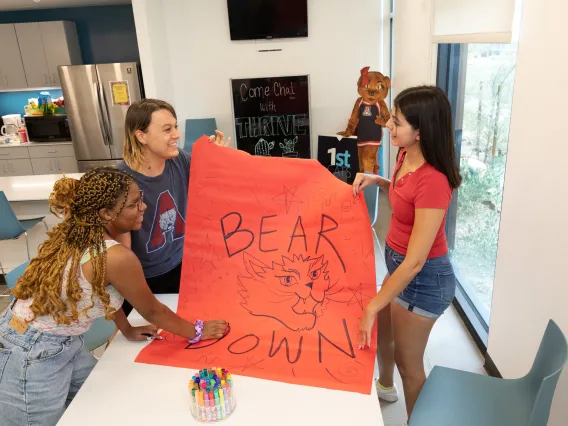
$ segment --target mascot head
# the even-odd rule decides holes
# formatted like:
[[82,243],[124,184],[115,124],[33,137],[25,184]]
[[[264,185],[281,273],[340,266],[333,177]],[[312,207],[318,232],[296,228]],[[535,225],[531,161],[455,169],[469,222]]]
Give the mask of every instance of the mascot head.
[[379,72],[373,71],[369,71],[369,67],[364,67],[361,72],[357,85],[358,85],[358,93],[366,103],[373,104],[385,99],[388,95],[388,90],[390,89],[391,85],[390,79]]

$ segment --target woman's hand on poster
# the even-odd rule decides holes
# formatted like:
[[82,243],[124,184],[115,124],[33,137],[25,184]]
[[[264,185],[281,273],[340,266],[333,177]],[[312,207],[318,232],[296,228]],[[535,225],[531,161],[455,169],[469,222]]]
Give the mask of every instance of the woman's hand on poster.
[[358,349],[365,349],[365,347],[370,348],[372,331],[376,315],[368,311],[368,309],[365,309],[363,315],[359,324],[360,340],[359,344]]
[[380,179],[380,176],[372,174],[361,173],[357,173],[354,181],[352,186],[353,190],[353,196],[357,196],[360,190],[364,189],[364,188],[373,184],[377,185]]
[[142,341],[156,339],[163,339],[158,333],[159,328],[154,325],[148,325],[146,326],[132,327],[122,334],[130,341]]
[[210,136],[209,139],[210,142],[214,142],[217,145],[222,147],[226,147],[230,146],[231,142],[231,138],[229,137],[226,141],[223,132],[216,130],[214,135]]
[[224,335],[227,328],[228,324],[225,320],[210,320],[204,322],[203,333],[202,340],[220,338]]

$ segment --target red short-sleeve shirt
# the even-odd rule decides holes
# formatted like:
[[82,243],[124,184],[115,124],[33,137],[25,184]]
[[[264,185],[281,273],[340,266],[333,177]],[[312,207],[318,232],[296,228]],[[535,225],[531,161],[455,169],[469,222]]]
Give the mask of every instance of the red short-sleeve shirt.
[[[401,254],[406,255],[415,217],[415,209],[420,208],[446,209],[446,214],[452,198],[452,189],[446,176],[428,163],[424,163],[419,169],[404,176],[398,176],[396,184],[391,183],[389,191],[389,198],[393,211],[389,230],[387,235],[386,242],[392,249]],[[443,220],[427,258],[433,258],[448,254],[448,249],[445,231],[446,215]],[[396,176],[402,164],[405,154],[404,150],[400,155],[393,175]]]

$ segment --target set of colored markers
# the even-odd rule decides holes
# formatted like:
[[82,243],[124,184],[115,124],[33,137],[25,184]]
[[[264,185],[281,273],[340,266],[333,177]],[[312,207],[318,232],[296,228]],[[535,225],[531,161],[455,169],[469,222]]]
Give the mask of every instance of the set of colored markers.
[[232,378],[228,371],[223,368],[215,368],[201,370],[193,376],[189,384],[189,389],[191,393],[191,411],[194,418],[199,421],[204,422],[215,422],[226,419],[234,410],[236,406],[236,401],[233,391],[233,383]]

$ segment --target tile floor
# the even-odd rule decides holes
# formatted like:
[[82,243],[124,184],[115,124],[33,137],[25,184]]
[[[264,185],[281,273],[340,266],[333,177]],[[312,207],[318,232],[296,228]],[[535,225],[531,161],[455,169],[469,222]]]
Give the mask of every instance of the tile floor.
[[[483,366],[484,360],[455,309],[451,307],[438,321],[434,327],[425,354],[425,363],[427,375],[435,365],[450,367],[482,374],[486,374]],[[382,192],[379,201],[379,219],[374,227],[375,232],[378,242],[375,247],[376,253],[376,260],[377,282],[381,283],[386,272],[381,247],[384,247],[385,238],[390,222],[391,210],[387,199]],[[395,380],[401,393],[400,399],[395,403],[380,402],[384,419],[385,426],[402,426],[406,420],[406,411],[400,376],[396,371]],[[0,296],[0,312],[9,304],[9,298]],[[100,348],[96,354],[97,358],[103,355],[104,348]],[[5,293],[5,286],[0,284],[0,294]],[[377,366],[375,372],[375,377],[379,376]]]
[[[437,365],[483,374],[487,374],[483,367],[484,361],[482,356],[454,307],[452,306],[436,323],[431,334],[426,350],[424,362],[427,375]],[[395,371],[395,382],[400,392],[400,399],[395,403],[387,403],[380,401],[385,426],[402,426],[407,419],[401,379],[399,374]],[[374,227],[380,246],[384,247],[385,238],[390,224],[391,210],[387,197],[381,192],[379,199],[378,220]],[[377,259],[377,280],[380,284],[386,271],[378,265],[384,265],[383,259]],[[375,377],[379,376],[377,366],[375,372]]]

